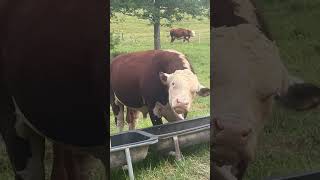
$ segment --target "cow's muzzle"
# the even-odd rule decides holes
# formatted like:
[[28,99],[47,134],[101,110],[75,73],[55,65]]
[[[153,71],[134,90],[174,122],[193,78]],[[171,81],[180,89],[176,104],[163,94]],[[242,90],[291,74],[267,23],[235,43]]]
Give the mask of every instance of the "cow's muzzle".
[[188,112],[189,106],[190,105],[189,101],[184,100],[177,98],[175,103],[174,104],[173,110],[177,113],[180,114],[184,114]]
[[250,159],[250,154],[248,151],[248,143],[252,134],[252,128],[246,125],[240,124],[234,124],[234,122],[230,123],[229,119],[221,119],[215,118],[213,124],[213,152],[214,160],[219,166],[226,165],[231,165],[245,159]]
[[212,121],[214,121],[214,132],[215,136],[220,138],[220,141],[223,141],[236,144],[243,145],[247,144],[249,137],[250,136],[252,132],[252,128],[247,125],[249,124],[243,123],[240,121],[237,123],[234,122],[230,122],[226,119],[227,120],[216,118]]

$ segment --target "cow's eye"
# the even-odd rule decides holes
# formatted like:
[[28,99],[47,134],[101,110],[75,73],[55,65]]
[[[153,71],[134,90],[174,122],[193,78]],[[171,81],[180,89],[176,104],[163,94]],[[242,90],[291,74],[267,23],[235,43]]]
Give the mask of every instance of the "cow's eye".
[[173,87],[175,84],[174,82],[171,83]]

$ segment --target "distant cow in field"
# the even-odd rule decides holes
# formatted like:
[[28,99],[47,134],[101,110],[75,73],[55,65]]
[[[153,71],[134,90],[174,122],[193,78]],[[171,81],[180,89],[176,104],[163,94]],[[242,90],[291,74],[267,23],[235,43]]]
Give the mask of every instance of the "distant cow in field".
[[[161,117],[165,117],[168,121],[183,120],[190,109],[192,102],[196,95],[203,96],[208,96],[211,90],[203,86],[199,83],[198,79],[186,57],[182,53],[171,50],[148,50],[150,51],[135,52],[118,56],[111,62],[110,87],[111,105],[119,130],[122,131],[124,118],[123,112],[126,105],[129,109],[127,117],[129,122],[135,122],[137,112],[141,111],[145,116],[148,112],[153,125],[157,125],[162,124]],[[130,128],[134,130],[134,125],[129,124]]]
[[171,43],[174,42],[175,39],[182,39],[183,37],[183,42],[187,41],[189,42],[190,37],[194,37],[195,36],[195,32],[192,30],[185,29],[181,28],[177,28],[175,29],[171,29],[170,32],[171,39]]
[[281,61],[278,50],[266,28],[253,3],[249,0],[216,0],[213,5],[215,14],[213,21],[213,37],[215,44],[213,51],[213,61],[211,69],[212,75],[212,85],[214,94],[211,100],[212,115],[213,120],[212,125],[213,134],[211,148],[211,158],[213,170],[212,179],[217,180],[242,179],[250,162],[254,160],[258,137],[272,111],[272,105],[275,99],[288,107],[299,110],[307,110],[316,107],[320,104],[320,88],[308,83],[290,83],[289,75],[286,68]]

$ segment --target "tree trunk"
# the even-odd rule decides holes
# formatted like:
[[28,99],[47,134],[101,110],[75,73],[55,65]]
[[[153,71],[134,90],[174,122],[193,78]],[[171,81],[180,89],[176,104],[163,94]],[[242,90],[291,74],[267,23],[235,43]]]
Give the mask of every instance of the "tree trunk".
[[160,23],[158,22],[157,21],[154,25],[154,49],[156,50],[161,49],[160,40]]
[[160,40],[160,9],[159,0],[154,0],[154,12],[153,16],[154,24],[154,49],[156,50],[161,49]]

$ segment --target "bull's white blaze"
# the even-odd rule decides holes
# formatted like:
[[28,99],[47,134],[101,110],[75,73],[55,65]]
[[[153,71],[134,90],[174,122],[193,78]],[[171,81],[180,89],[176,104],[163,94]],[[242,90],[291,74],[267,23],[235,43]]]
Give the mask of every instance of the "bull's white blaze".
[[[188,69],[183,69],[185,70],[176,70],[174,73],[170,74],[166,74],[164,75],[168,77],[167,78],[166,82],[162,82],[165,84],[169,87],[169,102],[171,106],[171,107],[175,107],[177,105],[176,100],[177,99],[185,99],[189,104],[187,109],[189,109],[195,96],[196,95],[191,92],[195,92],[200,90],[200,84],[197,77],[194,73]],[[171,82],[175,82],[176,85],[173,87],[171,83]],[[181,84],[185,84],[183,85],[181,87]]]
[[25,123],[27,120],[22,113],[18,107],[17,105],[16,108],[16,118],[17,120],[15,124],[15,127],[17,135],[22,138],[29,142],[30,148],[30,149],[32,156],[28,158],[25,169],[21,170],[22,171],[17,171],[17,174],[24,180],[41,180],[45,178],[44,171],[43,161],[44,147],[44,141],[40,135],[38,134]]
[[162,51],[165,51],[178,54],[180,59],[183,63],[183,67],[187,68],[187,69],[191,70],[191,68],[190,64],[186,58],[185,55],[180,52],[176,51],[177,50],[175,50],[167,49]]

